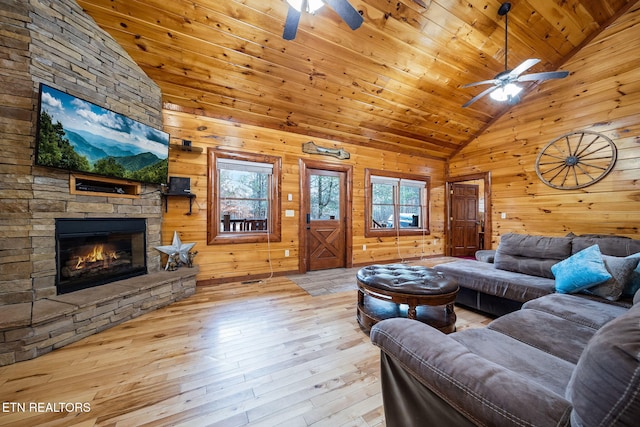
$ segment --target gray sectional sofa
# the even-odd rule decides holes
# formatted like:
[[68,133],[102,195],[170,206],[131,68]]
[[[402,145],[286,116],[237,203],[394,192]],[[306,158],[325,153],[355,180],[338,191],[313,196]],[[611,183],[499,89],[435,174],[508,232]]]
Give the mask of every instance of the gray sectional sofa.
[[[373,327],[370,334],[372,342],[381,348],[381,375],[386,425],[390,427],[441,426],[636,426],[640,419],[640,301],[630,308],[572,295],[555,293],[529,301],[519,310],[496,319],[485,328],[463,330],[446,335],[420,322],[401,318],[384,320]],[[640,291],[635,298],[640,300]]]
[[[509,233],[502,236],[500,243],[493,257],[486,257],[486,250],[483,254],[484,259],[494,262],[482,262],[475,260],[461,260],[436,266],[435,269],[458,282],[460,289],[456,302],[481,311],[498,316],[517,310],[527,301],[555,292],[555,279],[550,267],[595,244],[603,255],[613,257],[625,257],[640,252],[640,240],[617,236],[592,235],[553,237]],[[620,297],[621,304],[628,304],[634,292],[628,292]]]
[[[614,236],[582,236],[550,237],[510,234],[503,236],[492,262],[466,260],[440,265],[436,269],[457,280],[463,294],[463,304],[501,316],[484,328],[464,329],[448,335],[418,321],[401,318],[384,320],[375,325],[370,332],[371,342],[381,349],[381,375],[386,425],[390,427],[435,426],[636,426],[640,419],[640,300],[639,279],[640,241]],[[593,283],[596,275],[602,277]]]

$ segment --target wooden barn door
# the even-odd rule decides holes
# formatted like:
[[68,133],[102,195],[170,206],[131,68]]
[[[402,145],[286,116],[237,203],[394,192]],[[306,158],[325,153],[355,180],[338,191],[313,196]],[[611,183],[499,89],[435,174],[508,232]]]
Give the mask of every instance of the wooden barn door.
[[351,223],[352,219],[351,204],[352,168],[347,165],[339,165],[303,159],[301,163],[301,228],[300,232],[301,250],[301,271],[308,271],[338,268],[351,267],[352,263],[351,236]]
[[313,169],[307,169],[307,183],[308,205],[306,213],[308,260],[308,271],[334,268],[342,268],[346,266],[345,252],[346,246],[344,220],[346,175],[344,172]]

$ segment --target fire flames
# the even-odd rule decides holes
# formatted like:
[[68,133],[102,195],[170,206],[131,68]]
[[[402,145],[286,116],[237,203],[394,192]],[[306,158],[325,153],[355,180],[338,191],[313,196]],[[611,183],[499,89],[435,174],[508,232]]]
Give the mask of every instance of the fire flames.
[[77,262],[75,268],[76,270],[83,269],[88,264],[92,264],[102,262],[104,268],[108,267],[111,261],[118,259],[116,251],[109,249],[105,249],[104,244],[98,244],[100,245],[95,245],[89,253],[83,256],[77,256]]

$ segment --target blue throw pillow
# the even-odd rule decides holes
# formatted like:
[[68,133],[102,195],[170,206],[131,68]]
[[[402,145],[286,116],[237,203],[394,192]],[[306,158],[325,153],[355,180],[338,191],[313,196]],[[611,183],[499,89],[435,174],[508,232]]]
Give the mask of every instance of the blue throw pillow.
[[[633,296],[640,288],[640,263],[639,263],[632,273],[630,279],[626,285],[623,291],[623,296]],[[628,256],[627,258],[636,259],[640,262],[640,257],[640,252]]]
[[611,274],[607,271],[598,245],[593,245],[552,266],[551,270],[555,277],[555,283],[556,291],[560,293],[574,293],[602,283],[612,278]]

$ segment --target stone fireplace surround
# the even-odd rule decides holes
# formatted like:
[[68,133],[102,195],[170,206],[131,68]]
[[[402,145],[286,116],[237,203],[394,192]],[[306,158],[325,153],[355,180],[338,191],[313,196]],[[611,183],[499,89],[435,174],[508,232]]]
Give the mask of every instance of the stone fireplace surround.
[[[7,30],[0,43],[5,55],[0,74],[0,92],[11,96],[0,97],[0,145],[4,156],[0,157],[0,308],[0,366],[34,358],[194,293],[197,268],[184,268],[171,272],[162,270],[160,253],[153,248],[162,244],[162,214],[160,190],[157,185],[142,185],[139,193],[128,197],[100,194],[76,194],[71,191],[71,175],[67,172],[33,166],[33,160],[37,118],[37,99],[39,84],[43,82],[138,120],[155,128],[162,129],[162,95],[159,88],[112,38],[98,27],[74,0],[7,0],[0,3],[0,25]],[[56,218],[144,218],[146,222],[146,248],[148,274],[62,295],[56,293],[55,222]]]
[[58,296],[52,296],[33,302],[32,307],[25,307],[25,304],[14,304],[1,307],[4,342],[0,344],[5,354],[0,360],[0,366],[34,358],[51,351],[166,305],[195,293],[197,268],[183,268],[172,272],[162,271],[111,283]]
[[[160,265],[160,254],[154,247],[161,245],[161,232],[162,212],[159,190],[153,185],[143,185],[143,192],[138,196],[125,198],[116,196],[71,194],[69,173],[41,168],[34,168],[34,205],[45,206],[53,212],[34,212],[33,224],[41,224],[33,229],[34,258],[32,276],[32,288],[4,294],[11,304],[0,304],[0,366],[31,359],[166,305],[195,293],[197,268],[183,267],[175,271],[164,271]],[[147,274],[57,296],[55,282],[56,271],[55,250],[55,219],[60,217],[69,218],[145,218],[146,225]],[[59,209],[53,210],[54,204]]]

